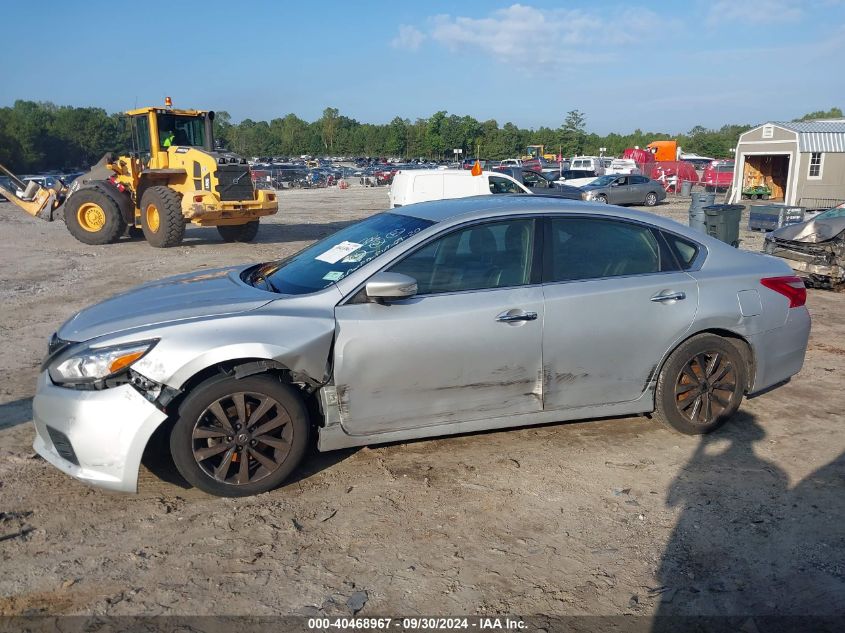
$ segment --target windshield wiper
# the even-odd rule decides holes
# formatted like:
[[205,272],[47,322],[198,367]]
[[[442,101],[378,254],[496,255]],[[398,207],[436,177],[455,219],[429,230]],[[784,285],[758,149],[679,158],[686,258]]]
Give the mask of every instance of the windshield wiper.
[[266,266],[267,265],[262,265],[255,271],[254,271],[250,277],[250,283],[254,286],[256,281],[261,281],[272,291],[276,293],[280,293],[279,289],[276,287],[264,271]]

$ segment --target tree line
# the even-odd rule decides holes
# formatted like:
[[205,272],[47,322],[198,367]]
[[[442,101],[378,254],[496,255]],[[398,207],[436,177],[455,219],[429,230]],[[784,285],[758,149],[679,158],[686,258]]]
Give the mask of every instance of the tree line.
[[[559,126],[524,129],[509,121],[501,125],[495,120],[480,121],[468,115],[460,116],[440,110],[427,118],[408,119],[397,117],[385,124],[363,123],[343,115],[335,108],[326,108],[319,120],[308,122],[293,114],[267,121],[244,120],[235,124],[228,112],[218,112],[215,121],[215,136],[226,148],[244,156],[299,156],[305,154],[320,156],[379,156],[438,159],[453,158],[453,149],[461,149],[465,158],[480,152],[481,158],[498,159],[521,156],[528,145],[544,145],[547,153],[562,152],[564,156],[597,154],[603,146],[607,155],[619,155],[625,148],[645,145],[654,140],[676,139],[685,151],[713,157],[728,157],[740,134],[753,126],[745,124],[727,124],[716,130],[697,125],[684,135],[636,129],[633,133],[600,135],[587,132],[587,116],[576,109],[568,112]],[[124,152],[129,148],[128,128],[123,115],[92,107],[58,106],[52,103],[18,100],[10,107],[0,108],[0,163],[19,173],[83,168],[93,164],[107,151]],[[811,112],[799,120],[842,117],[842,109],[833,108],[828,111]]]

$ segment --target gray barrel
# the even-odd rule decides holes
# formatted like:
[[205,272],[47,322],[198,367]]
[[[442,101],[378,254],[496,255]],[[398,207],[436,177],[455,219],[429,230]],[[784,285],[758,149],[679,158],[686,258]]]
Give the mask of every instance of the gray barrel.
[[691,195],[692,184],[693,185],[692,181],[684,180],[681,185],[681,196],[687,197]]
[[695,192],[691,194],[691,201],[689,209],[689,226],[695,230],[707,234],[707,229],[704,211],[704,206],[714,205],[716,196],[715,192]]
[[707,233],[716,238],[735,247],[739,247],[739,230],[741,215],[745,208],[744,205],[724,204],[714,204],[704,208]]

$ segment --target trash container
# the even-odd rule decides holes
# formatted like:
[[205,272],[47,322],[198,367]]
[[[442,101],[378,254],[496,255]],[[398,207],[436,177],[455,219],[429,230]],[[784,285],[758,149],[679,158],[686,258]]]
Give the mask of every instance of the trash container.
[[690,196],[693,183],[693,181],[683,180],[681,186],[681,196],[686,197]]
[[713,192],[695,192],[691,194],[691,201],[689,209],[689,226],[695,230],[703,233],[707,233],[705,215],[703,210],[705,206],[714,205],[716,194]]
[[738,248],[739,242],[739,228],[742,211],[746,208],[742,205],[728,204],[713,204],[703,208],[705,216],[707,234],[733,246]]
[[804,211],[803,207],[780,204],[766,204],[764,205],[753,205],[749,207],[749,221],[748,228],[751,230],[771,231],[786,225],[799,223],[804,221]]

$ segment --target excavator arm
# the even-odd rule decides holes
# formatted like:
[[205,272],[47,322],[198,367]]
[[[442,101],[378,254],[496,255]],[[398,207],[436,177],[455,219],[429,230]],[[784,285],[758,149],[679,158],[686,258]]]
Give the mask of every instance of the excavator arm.
[[67,188],[59,182],[52,187],[44,187],[33,181],[26,183],[0,163],[0,171],[9,177],[13,185],[22,191],[22,195],[18,195],[16,191],[11,191],[0,184],[0,192],[11,202],[32,216],[51,222],[54,218],[54,211],[63,203]]

